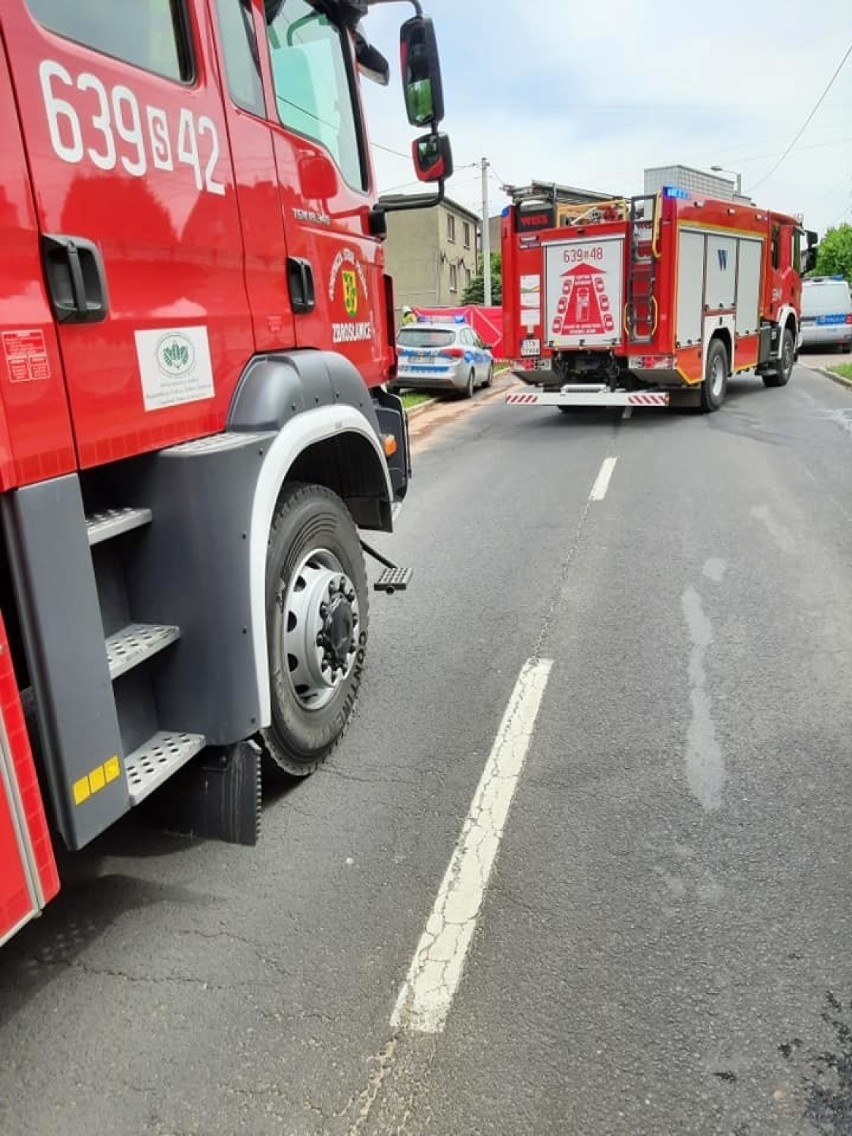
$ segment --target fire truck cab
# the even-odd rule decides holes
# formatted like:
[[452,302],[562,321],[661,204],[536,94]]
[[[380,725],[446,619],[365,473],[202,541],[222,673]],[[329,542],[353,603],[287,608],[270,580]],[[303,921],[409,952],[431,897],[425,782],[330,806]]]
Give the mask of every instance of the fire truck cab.
[[[405,410],[384,385],[395,376],[392,284],[384,269],[385,212],[376,192],[360,92],[363,77],[387,84],[390,66],[363,32],[369,0],[28,0],[4,0],[0,17],[0,493],[0,942],[43,905],[58,885],[46,820],[72,850],[80,848],[173,777],[185,790],[170,822],[178,828],[252,843],[256,838],[260,760],[274,773],[299,776],[316,769],[346,729],[361,680],[368,634],[368,593],[361,530],[390,530],[411,476]],[[423,207],[439,201],[451,166],[434,29],[414,0],[415,14],[400,26],[400,59],[407,118],[422,134],[411,142],[417,176],[437,188],[393,207]],[[379,589],[404,588],[408,573],[386,561]]]
[[747,204],[703,199],[675,187],[664,188],[659,194],[578,204],[564,200],[558,187],[533,186],[516,192],[502,219],[504,337],[516,359],[515,374],[542,392],[509,394],[508,402],[611,406],[693,404],[712,412],[723,404],[729,375],[752,369],[769,387],[783,386],[789,381],[800,338],[801,270],[814,262],[816,234],[809,234],[806,250],[800,220]]

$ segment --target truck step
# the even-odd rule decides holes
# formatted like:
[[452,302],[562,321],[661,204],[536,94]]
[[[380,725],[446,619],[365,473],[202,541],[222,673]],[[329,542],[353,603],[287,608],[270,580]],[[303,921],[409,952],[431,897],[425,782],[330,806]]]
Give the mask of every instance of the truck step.
[[123,507],[104,510],[90,515],[86,519],[89,546],[93,546],[122,534],[150,523],[152,519],[152,511],[148,508]]
[[396,591],[405,591],[413,573],[412,568],[394,567],[389,567],[384,569],[374,584],[374,590],[392,594]]
[[126,772],[131,804],[138,805],[175,772],[183,766],[205,747],[207,739],[202,735],[177,732],[159,731],[126,758]]
[[143,662],[179,639],[181,630],[176,626],[133,623],[107,638],[105,642],[111,680],[115,679]]

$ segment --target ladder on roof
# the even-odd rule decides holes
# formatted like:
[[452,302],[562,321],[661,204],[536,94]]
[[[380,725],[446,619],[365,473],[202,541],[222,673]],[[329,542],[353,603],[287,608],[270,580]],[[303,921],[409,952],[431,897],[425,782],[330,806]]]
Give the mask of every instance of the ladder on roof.
[[627,297],[625,309],[625,328],[630,344],[651,343],[657,330],[658,316],[658,303],[656,295],[657,256],[655,249],[655,234],[657,199],[656,195],[643,195],[631,198],[629,216],[629,260],[627,278]]

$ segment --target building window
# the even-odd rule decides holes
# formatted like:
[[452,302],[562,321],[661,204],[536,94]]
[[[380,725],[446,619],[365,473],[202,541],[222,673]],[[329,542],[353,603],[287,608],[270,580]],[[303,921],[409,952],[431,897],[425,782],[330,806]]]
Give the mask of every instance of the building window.
[[470,287],[472,280],[472,275],[470,267],[465,267],[464,271],[465,275],[465,287],[468,288]]
[[456,238],[455,223],[456,220],[454,215],[447,213],[447,240],[454,243]]
[[471,225],[467,222],[463,222],[463,242],[464,248],[469,249],[471,242]]
[[449,286],[450,292],[456,292],[457,290],[458,271],[456,264],[450,264],[449,269]]
[[129,4],[90,4],[70,3],[66,0],[28,0],[29,6],[36,19],[53,32],[105,54],[174,80],[188,82],[193,78],[186,17],[181,0],[144,0]]

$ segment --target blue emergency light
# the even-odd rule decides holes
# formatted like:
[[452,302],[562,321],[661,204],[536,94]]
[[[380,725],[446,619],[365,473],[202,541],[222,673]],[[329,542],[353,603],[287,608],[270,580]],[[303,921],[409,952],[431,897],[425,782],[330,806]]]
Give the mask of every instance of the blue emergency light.
[[663,186],[663,195],[668,198],[687,199],[689,198],[689,194],[687,190],[677,186]]

